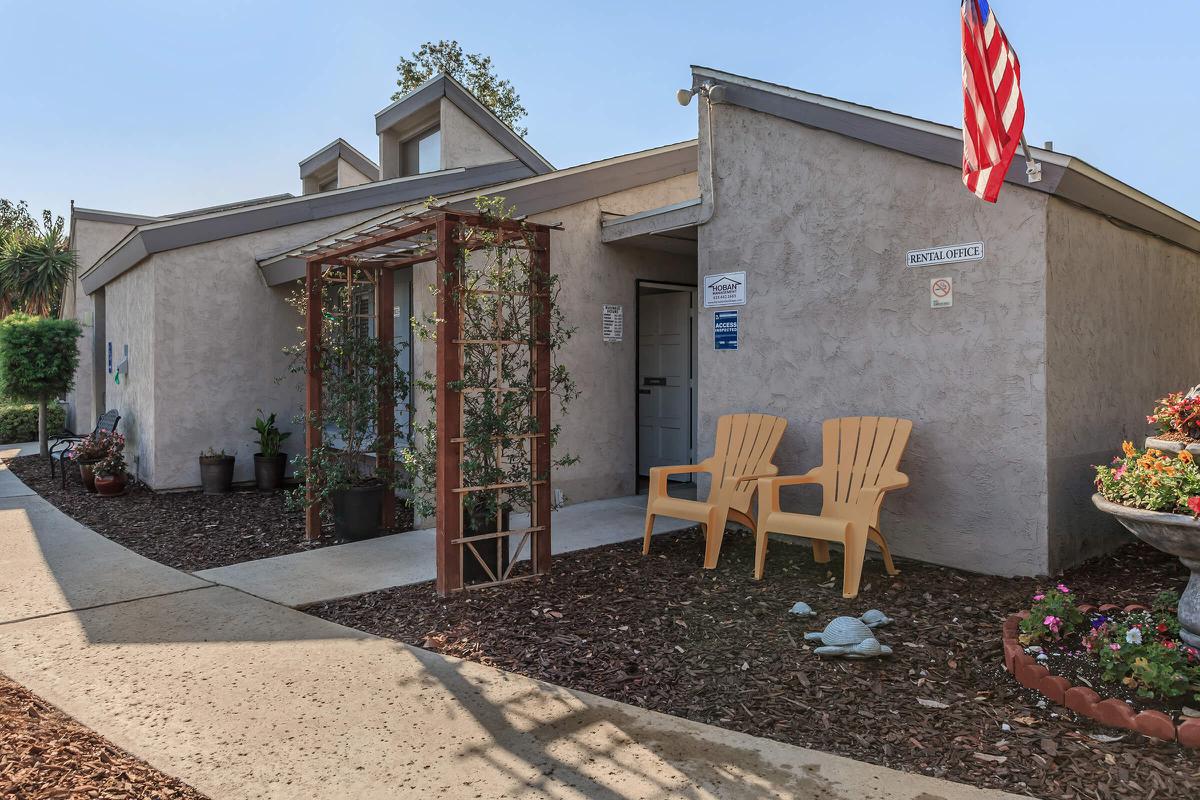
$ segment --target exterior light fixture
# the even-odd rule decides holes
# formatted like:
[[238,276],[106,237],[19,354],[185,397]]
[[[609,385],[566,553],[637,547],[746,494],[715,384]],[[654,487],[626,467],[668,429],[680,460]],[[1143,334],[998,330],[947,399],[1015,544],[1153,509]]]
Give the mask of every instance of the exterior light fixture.
[[681,89],[677,91],[676,97],[677,101],[680,105],[685,107],[689,105],[692,97],[697,94],[701,94],[711,103],[721,103],[725,101],[726,95],[726,87],[722,85],[706,82],[696,89]]

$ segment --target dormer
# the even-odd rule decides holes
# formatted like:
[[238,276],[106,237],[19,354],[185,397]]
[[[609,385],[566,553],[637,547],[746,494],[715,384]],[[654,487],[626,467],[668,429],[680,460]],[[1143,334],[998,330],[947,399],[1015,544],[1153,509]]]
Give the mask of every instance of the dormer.
[[376,114],[376,128],[379,138],[379,160],[382,179],[405,177],[422,173],[518,160],[536,174],[544,174],[553,170],[552,166],[458,82],[445,74],[438,74]]
[[303,194],[310,194],[359,185],[379,180],[380,170],[376,164],[343,139],[339,138],[299,163]]

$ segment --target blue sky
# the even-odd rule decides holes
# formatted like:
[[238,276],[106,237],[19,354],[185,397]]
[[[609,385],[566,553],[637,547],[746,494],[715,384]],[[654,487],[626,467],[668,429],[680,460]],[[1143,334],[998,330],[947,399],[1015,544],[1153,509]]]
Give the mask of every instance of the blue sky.
[[[153,215],[285,191],[299,192],[297,162],[339,135],[375,158],[373,114],[390,101],[397,59],[426,41],[454,37],[468,50],[491,54],[501,74],[515,83],[528,110],[529,142],[559,167],[694,137],[696,105],[684,110],[672,98],[696,63],[957,126],[961,112],[957,1],[884,2],[555,3],[320,2],[0,2],[6,61],[0,141],[0,195],[65,214],[71,199],[81,205]],[[1200,194],[1194,144],[1198,113],[1200,3],[1046,2],[992,0],[1022,62],[1030,142],[1046,140],[1195,217],[1200,217]]]

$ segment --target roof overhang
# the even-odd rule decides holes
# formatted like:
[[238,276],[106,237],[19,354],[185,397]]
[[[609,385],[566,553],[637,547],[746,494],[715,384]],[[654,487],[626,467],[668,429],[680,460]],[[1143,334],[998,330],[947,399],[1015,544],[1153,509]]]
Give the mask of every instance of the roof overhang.
[[300,176],[302,180],[335,165],[338,159],[345,161],[366,177],[373,181],[378,181],[380,176],[380,169],[378,165],[343,139],[338,138],[315,153],[300,162]]
[[152,254],[203,243],[371,209],[408,203],[426,198],[507,182],[530,174],[530,170],[517,160],[495,164],[440,171],[281,200],[227,211],[175,220],[170,219],[139,225],[80,277],[84,291],[90,295]]
[[606,243],[632,246],[694,256],[697,252],[697,229],[703,209],[701,198],[693,198],[682,202],[633,214],[618,217],[601,222],[601,240]]
[[[885,111],[705,67],[692,66],[694,89],[708,81],[725,86],[723,102],[764,113],[814,128],[818,128],[956,168],[962,165],[962,133],[958,128]],[[1042,163],[1042,181],[1028,184],[1022,160],[1015,158],[1004,179],[1007,183],[1067,200],[1200,253],[1200,222],[1097,169],[1075,156],[1033,147],[1034,158]]]
[[554,167],[457,81],[443,73],[435,76],[376,114],[376,133],[382,133],[418,115],[443,97],[448,99],[501,145],[536,174],[545,174],[553,171]]
[[[441,196],[439,206],[450,210],[473,211],[476,198],[484,194],[504,197],[507,205],[515,207],[518,213],[526,217],[639,186],[695,172],[697,168],[698,145],[694,140],[616,157],[488,187],[487,191],[475,190]],[[304,277],[304,260],[289,254],[290,250],[257,259],[267,285],[278,285]],[[345,238],[394,218],[411,215],[417,207],[409,206],[396,212],[390,212],[349,228],[333,238]]]

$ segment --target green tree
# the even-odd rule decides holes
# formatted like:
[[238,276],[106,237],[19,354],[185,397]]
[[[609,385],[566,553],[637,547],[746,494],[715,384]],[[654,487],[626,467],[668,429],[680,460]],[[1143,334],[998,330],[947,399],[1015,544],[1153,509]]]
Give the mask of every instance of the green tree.
[[41,455],[48,455],[47,404],[51,398],[69,391],[73,385],[79,356],[76,340],[83,334],[78,321],[37,317],[17,312],[0,321],[0,393],[12,398],[38,403],[38,432]]
[[75,254],[64,234],[64,221],[62,217],[54,218],[48,211],[43,214],[43,225],[39,228],[34,222],[27,226],[16,214],[12,228],[0,228],[0,317],[16,309],[31,314],[50,316],[57,314],[64,287],[75,275],[77,264]]
[[502,121],[522,137],[527,136],[527,129],[516,124],[528,114],[513,85],[495,72],[491,57],[480,54],[465,54],[456,40],[426,42],[408,58],[402,58],[396,69],[400,76],[397,81],[398,91],[392,95],[392,101],[398,100],[434,75],[445,73],[461,83]]
[[0,198],[0,236],[12,232],[18,232],[33,233],[36,228],[36,223],[28,209],[27,201],[19,201],[15,203],[5,198]]

